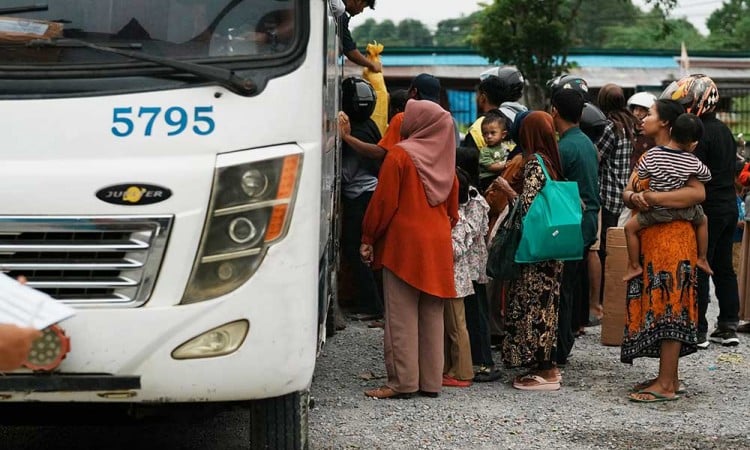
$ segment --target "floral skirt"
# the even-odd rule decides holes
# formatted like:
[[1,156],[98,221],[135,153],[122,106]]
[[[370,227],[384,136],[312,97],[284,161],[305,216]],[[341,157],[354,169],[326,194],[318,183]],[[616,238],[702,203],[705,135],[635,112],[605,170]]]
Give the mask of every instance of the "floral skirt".
[[632,280],[628,283],[626,296],[627,312],[623,343],[621,349],[621,362],[630,363],[637,357],[660,357],[661,340],[674,340],[682,342],[680,356],[686,356],[697,351],[697,325],[698,317],[697,294],[697,277],[695,263],[697,256],[697,247],[694,229],[690,223],[685,221],[677,221],[647,227],[641,231],[641,261],[644,271],[643,276]]
[[506,334],[502,346],[502,358],[505,367],[530,367],[542,362],[552,362],[557,342],[558,311],[563,262],[557,261],[548,261],[534,264],[524,264],[519,278],[511,282],[507,290],[505,320]]

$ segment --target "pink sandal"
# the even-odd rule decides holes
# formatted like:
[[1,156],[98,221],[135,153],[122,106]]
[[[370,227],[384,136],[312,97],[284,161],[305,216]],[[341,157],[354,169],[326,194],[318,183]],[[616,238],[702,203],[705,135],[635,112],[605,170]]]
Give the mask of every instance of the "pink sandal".
[[[513,382],[513,387],[520,390],[531,391],[555,391],[560,389],[561,387],[560,381],[555,380],[549,381],[539,375],[527,374],[518,379]],[[533,384],[524,384],[523,381],[533,381]]]

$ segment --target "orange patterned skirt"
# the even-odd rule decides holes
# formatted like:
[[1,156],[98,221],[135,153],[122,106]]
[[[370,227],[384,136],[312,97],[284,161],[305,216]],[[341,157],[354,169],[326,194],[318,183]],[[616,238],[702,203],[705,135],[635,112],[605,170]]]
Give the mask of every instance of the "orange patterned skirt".
[[685,356],[696,352],[698,311],[696,290],[697,282],[695,263],[697,256],[697,248],[695,234],[692,224],[685,221],[677,221],[646,227],[640,233],[642,266],[644,270],[643,276],[629,281],[627,289],[627,312],[623,343],[621,347],[621,362],[630,363],[637,357],[659,357],[661,340],[674,340],[682,342],[680,356]]

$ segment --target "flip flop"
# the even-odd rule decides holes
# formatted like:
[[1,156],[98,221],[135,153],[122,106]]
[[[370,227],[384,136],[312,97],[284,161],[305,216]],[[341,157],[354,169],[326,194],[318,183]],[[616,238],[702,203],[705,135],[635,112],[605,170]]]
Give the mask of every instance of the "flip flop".
[[[656,381],[656,379],[652,379],[641,383],[636,384],[630,391],[632,393],[636,393],[641,390],[645,389],[653,385]],[[675,393],[679,395],[687,394],[687,389],[684,383],[680,379],[678,389]]]
[[[637,392],[632,393],[628,396],[629,400],[636,403],[649,403],[666,402],[678,400],[680,399],[680,396],[676,394],[674,396],[670,397],[652,391],[646,390],[641,390]],[[632,396],[637,394],[642,394],[651,395],[654,399],[642,399]]]
[[[540,376],[531,374],[527,374],[513,382],[513,387],[520,390],[529,391],[556,391],[560,389],[561,385],[559,381],[549,381]],[[528,385],[520,383],[523,381],[533,381],[537,384]]]

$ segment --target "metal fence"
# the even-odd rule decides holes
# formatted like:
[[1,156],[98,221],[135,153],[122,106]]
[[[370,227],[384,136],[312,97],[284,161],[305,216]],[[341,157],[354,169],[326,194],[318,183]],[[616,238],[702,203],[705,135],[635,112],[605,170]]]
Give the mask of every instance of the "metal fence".
[[447,92],[448,100],[451,113],[458,123],[462,134],[464,133],[477,117],[477,108],[474,91],[460,90],[449,90]]
[[750,140],[750,88],[720,88],[720,101],[717,110],[719,119],[723,121],[732,131],[735,137],[739,134],[743,134],[745,140]]

